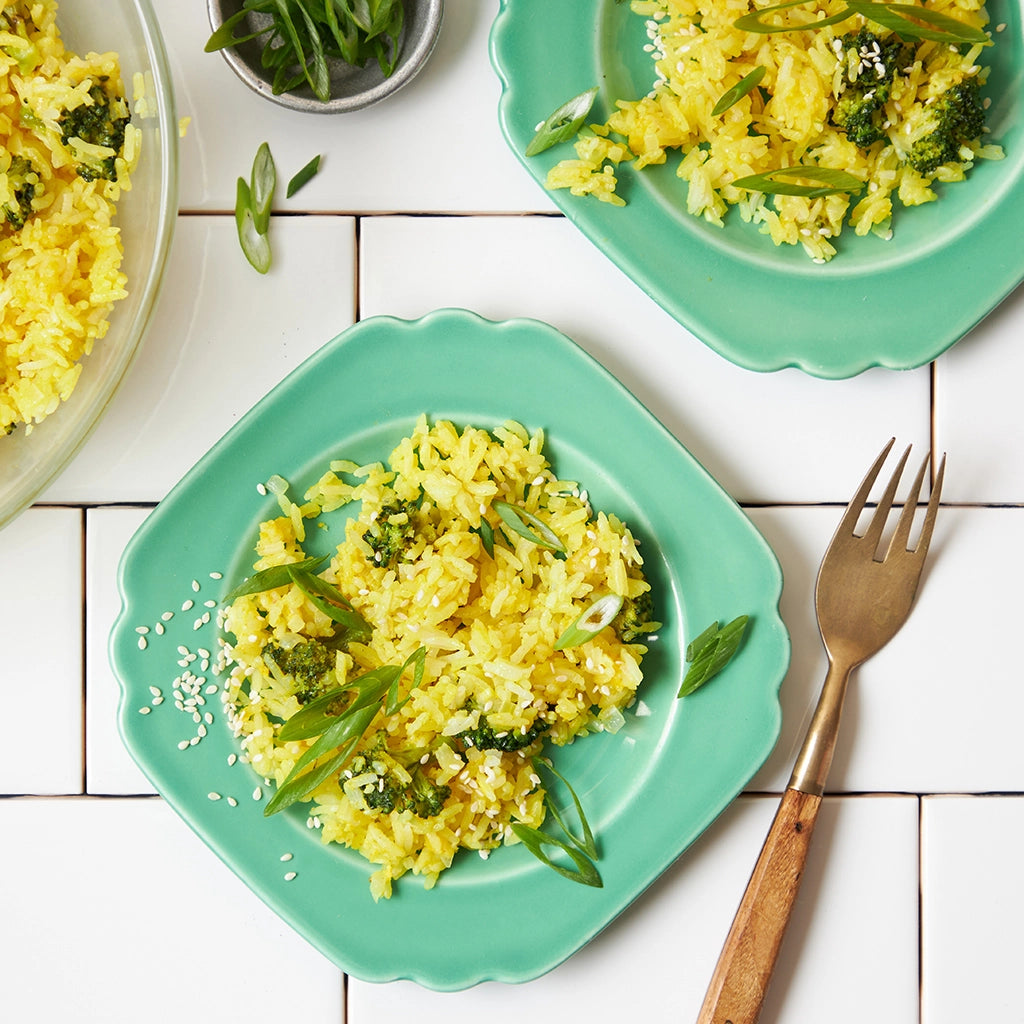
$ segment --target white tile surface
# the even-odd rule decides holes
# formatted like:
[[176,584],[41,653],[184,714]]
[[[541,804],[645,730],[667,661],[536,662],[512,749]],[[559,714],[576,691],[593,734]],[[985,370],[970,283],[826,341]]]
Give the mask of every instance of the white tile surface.
[[120,690],[109,663],[107,640],[121,606],[116,584],[118,565],[125,546],[149,513],[148,508],[92,508],[86,512],[86,561],[87,567],[86,604],[88,611],[86,622],[86,792],[93,795],[114,794],[150,794],[156,792],[127,752],[120,738],[117,725]]
[[233,217],[179,217],[168,274],[156,311],[154,323],[109,410],[74,462],[48,490],[44,501],[157,501],[240,416],[304,359],[354,321],[354,221],[347,217],[274,218],[271,229],[275,265],[263,278],[248,265],[240,252]]
[[5,912],[0,938],[4,982],[0,989],[0,1019],[47,1024],[69,1021],[109,1024],[170,1024],[182,1021],[244,1021],[261,1024],[298,1019],[324,1024],[342,1024],[342,975],[260,903],[173,814],[161,800],[27,799],[0,802],[0,832],[19,841],[0,844],[0,902]]
[[528,317],[545,320],[573,339],[604,365],[691,450],[733,496],[742,501],[848,501],[856,484],[885,441],[894,434],[927,450],[929,431],[929,377],[927,369],[904,374],[868,372],[848,382],[820,381],[790,370],[758,375],[725,362],[671,319],[562,218],[393,218],[372,218],[361,223],[361,315],[388,314],[413,319],[441,306],[464,307],[493,320]]
[[[82,635],[82,516],[78,510],[31,508],[0,533],[0,640],[0,700],[4,705],[7,727],[0,748],[0,794],[45,793],[81,793],[83,764],[81,639]],[[45,748],[40,750],[40,725],[45,729]]]
[[[381,986],[349,981],[349,1022],[397,1020],[413,1005],[419,1024],[486,1018],[496,1024],[511,1024],[527,1019],[587,1020],[599,1024],[639,1021],[660,1024],[695,1019],[716,959],[777,803],[774,798],[741,798],[669,872],[590,945],[543,978],[518,986],[487,984],[459,993],[432,993],[405,982]],[[792,1024],[821,1019],[821,1006],[827,1006],[829,1024],[917,1024],[917,982],[904,968],[917,959],[917,801],[911,798],[844,798],[823,803],[801,891],[761,1019],[776,1024]],[[828,950],[828,956],[807,955],[811,950]]]
[[[502,138],[495,115],[501,86],[489,63],[487,37],[498,6],[495,0],[446,0],[441,32],[432,57],[417,77],[394,96],[371,108],[341,115],[296,114],[260,99],[238,80],[220,55],[202,51],[210,32],[204,3],[182,5],[175,0],[155,0],[154,5],[170,52],[179,116],[192,118],[181,146],[181,208],[191,210],[225,210],[234,208],[236,176],[247,175],[259,143],[268,141],[284,181],[317,153],[324,153],[321,171],[301,192],[302,209],[319,210],[521,211],[554,209],[546,195],[524,172]],[[280,188],[277,209],[296,209]],[[387,131],[379,128],[386,115]]]
[[962,1024],[966,1021],[1024,1021],[1020,988],[1020,922],[1024,914],[1024,889],[1020,882],[1020,853],[1024,845],[1024,798],[1018,797],[937,797],[924,800],[922,823],[922,1024]]
[[1022,286],[973,332],[936,362],[936,445],[959,464],[957,474],[950,478],[948,497],[952,501],[1024,502],[1024,447],[1021,443],[1021,413],[1019,383],[1024,367],[1024,353],[1020,343],[1024,333],[1024,290]]

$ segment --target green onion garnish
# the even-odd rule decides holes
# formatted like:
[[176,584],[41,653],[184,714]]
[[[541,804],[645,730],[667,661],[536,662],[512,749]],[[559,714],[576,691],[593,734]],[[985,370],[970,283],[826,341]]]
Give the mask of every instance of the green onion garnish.
[[735,27],[745,31],[763,34],[812,30],[844,21],[857,14],[897,33],[900,37],[932,40],[949,43],[979,43],[990,45],[992,40],[986,33],[949,16],[912,4],[871,2],[867,0],[847,0],[846,7],[833,15],[798,25],[782,25],[765,22],[765,18],[781,11],[807,3],[811,0],[787,0],[785,2],[744,15],[733,23]]
[[[398,686],[407,667],[414,667],[414,677],[410,691],[418,687],[422,680],[426,649],[421,647],[400,666],[384,666],[370,671],[308,704],[282,725],[278,738],[284,741],[320,736],[298,759],[265,808],[264,816],[270,816],[304,798],[342,768],[379,711],[389,715],[400,709],[408,697],[398,700]],[[354,698],[340,713],[336,709],[348,691],[354,691]]]
[[345,630],[344,636],[346,640],[359,642],[367,640],[372,635],[372,628],[338,589],[307,569],[302,569],[292,565],[289,573],[291,581],[295,583],[312,604]]
[[290,198],[295,194],[317,174],[322,156],[318,154],[299,170],[289,181],[286,188],[286,198]]
[[762,66],[757,66],[734,86],[725,92],[716,104],[712,111],[712,115],[716,116],[727,110],[758,85],[765,74],[766,69]]
[[249,263],[261,274],[265,274],[269,271],[271,263],[271,251],[267,234],[257,231],[252,204],[250,185],[240,176],[237,181],[235,214],[237,233],[242,250]]
[[721,671],[737,651],[745,632],[750,617],[741,615],[720,629],[717,621],[708,627],[686,647],[686,660],[689,666],[677,696],[684,697],[692,693]]
[[911,4],[866,2],[866,0],[846,0],[850,10],[904,37],[950,43],[974,43],[991,44],[991,39],[984,31],[974,28],[952,17],[930,9]]
[[564,545],[545,523],[535,515],[520,506],[499,500],[493,502],[493,507],[505,524],[514,532],[525,539],[539,546],[550,549],[563,556],[567,554]]
[[[569,791],[579,818],[582,832],[582,838],[577,837],[567,826],[564,819],[557,809],[548,792],[545,793],[545,806],[562,831],[565,838],[526,825],[520,822],[513,822],[511,828],[529,852],[557,873],[575,882],[598,888],[604,885],[594,861],[599,857],[593,834],[585,815],[581,802],[571,785],[553,766],[547,758],[533,758],[534,769],[539,772],[541,765],[552,773]],[[544,850],[544,846],[552,846],[564,852],[575,864],[575,871],[553,861]]]
[[611,623],[619,613],[623,604],[623,597],[615,594],[606,594],[593,601],[570,625],[559,638],[554,646],[554,650],[562,650],[577,646],[592,639]]
[[268,567],[255,573],[229,592],[223,600],[224,604],[230,604],[240,597],[260,593],[293,583],[293,572],[312,572],[326,561],[326,557],[310,557],[297,562]]
[[[736,179],[732,184],[736,187],[766,193],[816,198],[833,194],[858,192],[864,188],[864,182],[847,172],[834,169],[803,165],[796,165]],[[817,185],[806,185],[783,179],[802,179],[821,183]]]
[[568,140],[578,132],[591,108],[598,92],[596,87],[579,94],[560,106],[540,125],[525,152],[526,157],[535,156],[558,143]]
[[276,186],[276,168],[268,145],[265,141],[259,146],[253,163],[249,185],[254,224],[257,232],[262,235],[266,234],[268,229],[274,190]]

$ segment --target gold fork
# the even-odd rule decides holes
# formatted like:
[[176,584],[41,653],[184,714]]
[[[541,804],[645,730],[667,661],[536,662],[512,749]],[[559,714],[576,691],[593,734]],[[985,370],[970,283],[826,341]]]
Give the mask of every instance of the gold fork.
[[817,579],[815,598],[818,625],[830,664],[816,709],[787,787],[720,955],[697,1024],[756,1024],[796,895],[835,747],[843,703],[851,671],[889,642],[908,617],[918,586],[938,508],[946,458],[939,463],[919,537],[913,549],[908,546],[919,493],[931,459],[926,456],[913,483],[884,556],[878,556],[881,538],[910,449],[904,451],[863,536],[854,532],[875,481],[893,445],[892,438],[879,455],[846,510],[822,562]]

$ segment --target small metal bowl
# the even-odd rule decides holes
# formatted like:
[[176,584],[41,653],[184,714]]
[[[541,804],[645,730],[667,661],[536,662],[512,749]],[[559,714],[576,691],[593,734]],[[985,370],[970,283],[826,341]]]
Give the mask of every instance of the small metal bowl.
[[[221,54],[238,77],[255,92],[278,105],[303,112],[328,114],[349,112],[369,106],[390,96],[414,78],[426,62],[434,48],[442,22],[443,0],[405,0],[405,19],[400,41],[400,60],[391,75],[386,78],[375,61],[370,60],[360,69],[337,59],[329,61],[331,100],[322,102],[306,84],[292,91],[275,95],[270,81],[260,62],[261,43],[256,40],[220,50]],[[224,21],[242,8],[242,0],[206,0],[211,28],[215,32]],[[241,35],[259,29],[258,15],[250,15],[236,32]]]

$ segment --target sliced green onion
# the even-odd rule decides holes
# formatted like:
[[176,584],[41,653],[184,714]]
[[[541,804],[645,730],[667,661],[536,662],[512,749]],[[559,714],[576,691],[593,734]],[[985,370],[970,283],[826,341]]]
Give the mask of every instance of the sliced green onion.
[[[319,732],[319,737],[298,759],[265,808],[264,815],[269,816],[301,800],[344,766],[382,706],[382,699],[386,696],[383,708],[386,714],[392,714],[405,703],[397,698],[398,684],[406,668],[413,664],[415,673],[412,689],[418,687],[422,679],[425,648],[420,647],[401,667],[385,666],[371,671],[309,704],[281,726],[279,738],[285,741],[311,738]],[[330,714],[331,705],[348,690],[356,690],[356,698],[340,713]]]
[[688,696],[720,672],[735,654],[745,633],[749,617],[743,614],[720,629],[717,621],[706,629],[687,647],[686,656],[689,667],[685,675],[677,697]]
[[[513,832],[532,855],[559,874],[575,882],[597,888],[603,887],[603,882],[597,868],[589,858],[569,843],[555,836],[519,822],[513,822],[511,826]],[[544,850],[543,846],[553,846],[563,851],[576,864],[576,870],[569,869],[553,861]]]
[[494,533],[493,528],[489,522],[485,519],[481,519],[479,530],[482,545],[489,557],[493,558],[494,552]]
[[845,21],[856,13],[906,38],[924,39],[950,43],[980,43],[990,46],[991,40],[988,34],[947,15],[914,4],[872,2],[872,0],[847,0],[846,7],[831,16],[798,25],[769,24],[764,18],[790,8],[806,4],[810,0],[788,0],[782,3],[747,14],[732,23],[740,30],[764,34],[811,30]]
[[867,2],[867,0],[846,0],[850,10],[902,36],[948,43],[979,43],[990,45],[992,41],[988,34],[945,14],[912,4]]
[[591,640],[612,622],[619,613],[623,604],[623,597],[615,594],[606,594],[593,601],[565,630],[554,645],[554,650],[562,650],[574,647]]
[[766,69],[762,66],[757,66],[734,86],[725,92],[716,104],[712,111],[712,115],[716,116],[727,110],[758,85],[764,76]]
[[[759,192],[815,198],[833,194],[860,192],[864,188],[865,182],[844,171],[814,166],[795,165],[737,179],[732,184],[737,187]],[[781,179],[802,179],[819,182],[819,185],[806,185]]]
[[[519,822],[512,822],[512,830],[530,853],[557,873],[575,882],[597,888],[603,887],[603,882],[594,861],[598,856],[596,843],[579,798],[570,784],[553,766],[548,758],[533,758],[534,769],[539,771],[542,766],[552,773],[569,791],[579,818],[583,835],[580,839],[568,828],[563,817],[558,811],[548,792],[545,793],[545,806],[564,834],[563,838]],[[574,870],[553,861],[544,850],[545,846],[555,847],[567,855],[576,866]]]
[[580,851],[593,859],[597,859],[598,852],[592,831],[583,809],[582,804],[574,789],[568,781],[560,772],[556,770],[552,762],[547,757],[534,757],[533,761],[535,770],[539,771],[541,767],[545,768],[565,786],[571,797],[579,819],[583,835],[582,839],[577,838],[567,826],[552,800],[548,799],[548,809],[567,837]]
[[755,11],[741,17],[732,23],[734,27],[743,31],[765,34],[814,29],[844,21],[851,17],[853,12],[847,8],[828,17],[800,25],[773,25],[763,21],[765,17],[793,7],[805,5],[811,0],[788,0],[782,3]]
[[345,639],[359,642],[368,639],[372,633],[372,628],[337,588],[308,570],[290,566],[290,577],[312,604],[346,630]]
[[532,157],[559,143],[572,138],[578,132],[591,108],[599,90],[594,87],[569,100],[560,106],[540,125],[525,152],[526,157]]
[[268,145],[265,141],[259,146],[253,163],[249,185],[254,224],[258,233],[265,234],[268,230],[274,190],[276,186],[276,168]]
[[512,531],[536,545],[550,549],[565,557],[566,551],[564,545],[545,523],[535,515],[520,506],[500,500],[493,502],[493,507],[503,521]]
[[296,193],[318,173],[321,156],[319,153],[299,170],[289,181],[286,188],[286,198],[290,198]]
[[240,597],[260,593],[293,583],[292,572],[297,571],[305,571],[312,572],[326,561],[326,556],[307,558],[298,562],[268,567],[255,573],[229,592],[223,600],[224,604],[230,604]]
[[237,182],[235,215],[238,237],[242,250],[248,261],[259,273],[265,274],[269,271],[271,263],[271,251],[268,236],[258,231],[256,226],[249,184],[240,176]]

